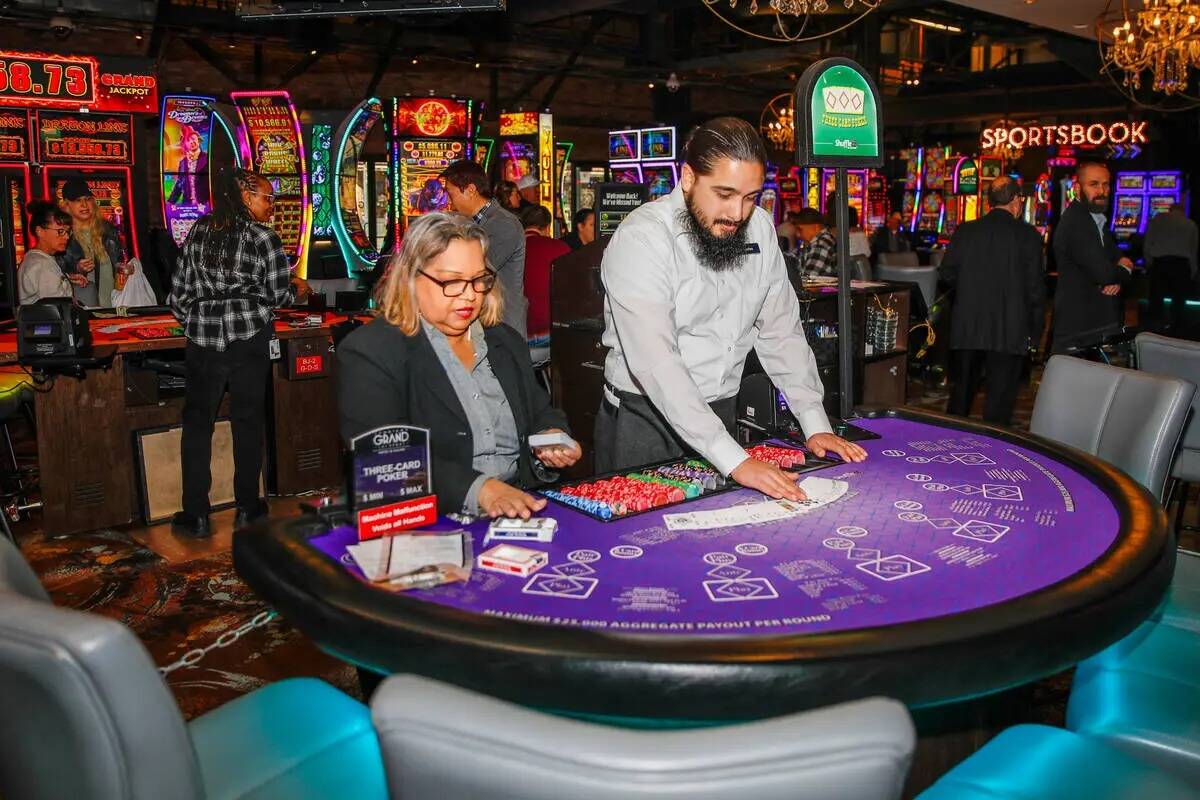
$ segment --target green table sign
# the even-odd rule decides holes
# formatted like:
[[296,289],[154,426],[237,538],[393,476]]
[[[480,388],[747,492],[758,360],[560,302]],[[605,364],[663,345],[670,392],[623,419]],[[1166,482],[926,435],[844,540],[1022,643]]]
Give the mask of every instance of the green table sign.
[[815,166],[867,167],[882,165],[882,153],[879,96],[873,82],[860,66],[847,58],[830,58],[812,65],[802,76],[797,88],[796,107],[808,113],[797,114],[796,124],[805,128],[797,131],[798,163]]

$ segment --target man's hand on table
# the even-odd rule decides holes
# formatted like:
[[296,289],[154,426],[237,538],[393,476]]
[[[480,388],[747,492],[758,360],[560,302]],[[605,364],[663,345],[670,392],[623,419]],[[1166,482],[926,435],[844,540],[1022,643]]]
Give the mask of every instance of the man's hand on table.
[[795,476],[787,473],[773,464],[747,457],[729,476],[740,485],[760,491],[773,498],[800,501],[807,499],[805,492],[798,487]]
[[813,454],[818,457],[824,457],[828,453],[834,453],[841,457],[844,461],[857,463],[866,460],[867,454],[863,448],[831,433],[818,433],[808,438],[806,445]]
[[535,497],[502,481],[493,478],[485,481],[480,487],[477,500],[480,509],[491,518],[503,517],[528,519],[543,509],[547,503],[545,498]]

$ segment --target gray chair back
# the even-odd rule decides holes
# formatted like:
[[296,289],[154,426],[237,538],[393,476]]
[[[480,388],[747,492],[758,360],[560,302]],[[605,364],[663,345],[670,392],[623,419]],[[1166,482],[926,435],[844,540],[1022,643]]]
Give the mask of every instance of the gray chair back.
[[902,267],[919,267],[919,255],[914,251],[907,251],[898,253],[882,252],[877,255],[877,266]]
[[918,285],[927,308],[931,308],[936,298],[938,273],[938,266],[922,266],[902,267],[884,264],[880,262],[876,267],[874,272],[876,280],[898,282],[910,282]]
[[[1138,368],[1143,371],[1176,377],[1200,386],[1200,342],[1172,338],[1149,333],[1141,333],[1134,339]],[[1196,421],[1200,412],[1200,391],[1192,400],[1191,413],[1185,425],[1170,475],[1185,482],[1200,482],[1200,424]]]
[[188,800],[203,797],[198,768],[186,728],[174,700],[146,651],[130,630],[115,620],[52,606],[34,576],[11,541],[0,539],[0,710],[0,796],[8,800],[48,800],[60,798],[102,798],[116,800]]
[[852,256],[850,261],[851,277],[854,280],[859,280],[868,281],[872,280],[872,270],[870,262],[866,256],[860,255]]
[[758,722],[703,729],[660,731],[634,730],[594,724],[545,714],[414,675],[397,675],[386,680],[371,700],[372,717],[382,745],[390,795],[394,799],[487,797],[493,800],[649,800],[653,799],[724,800],[731,796],[770,800],[891,800],[900,796],[915,744],[914,726],[903,704],[880,697]]
[[1031,423],[1032,432],[1088,452],[1120,468],[1161,499],[1170,467],[1195,391],[1195,384],[1177,378],[1115,367],[1060,355],[1049,359],[1036,397]]
[[945,249],[939,249],[935,250],[932,250],[929,255],[929,260],[931,266],[940,267],[944,259],[946,251]]

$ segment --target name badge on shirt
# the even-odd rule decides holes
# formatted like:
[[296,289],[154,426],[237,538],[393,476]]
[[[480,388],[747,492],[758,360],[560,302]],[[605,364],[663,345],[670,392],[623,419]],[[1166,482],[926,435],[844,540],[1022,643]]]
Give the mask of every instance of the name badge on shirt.
[[761,252],[758,243],[750,242],[745,245],[742,251],[743,255],[755,254],[759,254]]

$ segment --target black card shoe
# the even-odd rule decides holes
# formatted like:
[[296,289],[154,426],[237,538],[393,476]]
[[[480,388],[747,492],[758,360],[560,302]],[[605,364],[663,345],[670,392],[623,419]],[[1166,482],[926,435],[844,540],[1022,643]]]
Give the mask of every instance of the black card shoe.
[[173,534],[196,539],[204,539],[211,537],[211,531],[207,517],[202,517],[184,512],[178,512],[173,516],[171,525]]

